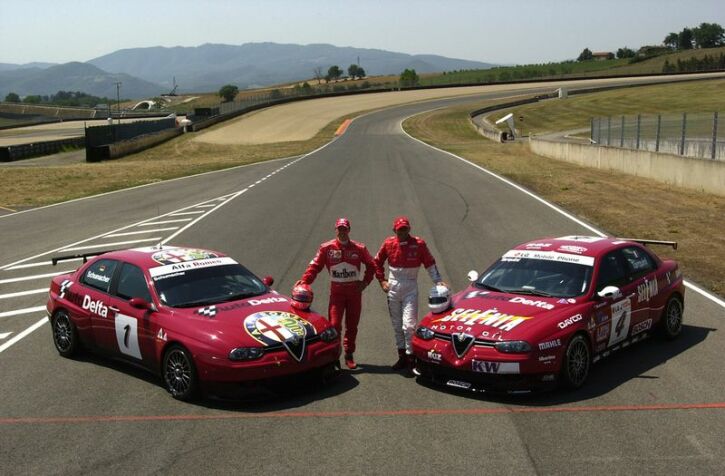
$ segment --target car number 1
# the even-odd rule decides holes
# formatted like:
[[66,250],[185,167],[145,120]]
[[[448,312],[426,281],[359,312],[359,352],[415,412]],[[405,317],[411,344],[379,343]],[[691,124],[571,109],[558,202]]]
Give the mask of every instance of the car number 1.
[[142,359],[141,353],[139,348],[137,319],[133,317],[118,313],[115,315],[115,326],[116,336],[120,352],[138,359]]

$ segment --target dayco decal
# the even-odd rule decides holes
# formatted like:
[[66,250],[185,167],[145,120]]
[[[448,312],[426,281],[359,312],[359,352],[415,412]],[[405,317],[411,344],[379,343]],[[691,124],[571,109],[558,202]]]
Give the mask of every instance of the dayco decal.
[[632,328],[631,335],[633,336],[639,333],[650,329],[652,324],[652,319],[650,318],[633,326]]
[[556,339],[551,341],[543,342],[538,344],[539,350],[545,350],[558,347],[561,346],[561,341],[560,339]]
[[646,281],[641,284],[637,286],[638,299],[638,303],[644,302],[649,300],[654,297],[658,294],[658,284],[656,279],[654,280]]
[[564,329],[569,326],[573,324],[582,320],[582,316],[581,314],[577,314],[577,315],[572,316],[558,323],[558,327],[561,329]]
[[91,312],[100,316],[104,318],[108,318],[108,308],[101,300],[93,301],[91,297],[87,295],[84,295],[82,303],[82,308],[86,310],[90,310]]
[[459,308],[454,310],[449,314],[441,318],[432,321],[433,323],[446,322],[457,322],[463,325],[481,325],[490,326],[502,331],[507,331],[511,330],[523,322],[532,318],[501,313],[496,308],[485,310]]
[[472,360],[472,369],[474,372],[495,374],[516,374],[520,373],[518,362],[496,362]]

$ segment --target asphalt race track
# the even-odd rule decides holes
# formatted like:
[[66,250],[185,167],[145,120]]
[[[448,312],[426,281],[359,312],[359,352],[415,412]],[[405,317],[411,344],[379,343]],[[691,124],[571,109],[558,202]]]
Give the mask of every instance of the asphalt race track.
[[[399,125],[403,118],[427,109],[484,98],[476,96],[397,107],[357,118],[343,136],[308,156],[275,161],[128,190],[0,218],[0,394],[0,457],[3,470],[19,474],[136,473],[210,474],[214,473],[433,474],[471,473],[518,474],[651,474],[723,474],[725,470],[725,371],[722,363],[724,307],[688,289],[684,332],[675,343],[653,338],[595,364],[587,386],[579,392],[507,397],[476,396],[423,386],[388,369],[396,356],[384,295],[375,282],[366,290],[356,356],[362,369],[345,373],[329,387],[247,402],[186,404],[171,399],[153,376],[91,355],[74,360],[62,359],[54,349],[43,311],[50,274],[71,269],[75,263],[49,267],[49,257],[71,250],[141,246],[160,241],[223,250],[261,276],[271,274],[276,280],[275,288],[287,294],[322,241],[332,238],[335,218],[348,215],[352,224],[352,238],[364,242],[374,254],[397,214],[409,215],[414,233],[426,238],[446,281],[457,291],[465,287],[468,270],[482,268],[516,243],[547,235],[593,234],[591,230],[492,175],[405,136]],[[317,310],[327,309],[327,279],[321,275],[314,285]],[[431,283],[425,272],[420,273],[421,305]]]

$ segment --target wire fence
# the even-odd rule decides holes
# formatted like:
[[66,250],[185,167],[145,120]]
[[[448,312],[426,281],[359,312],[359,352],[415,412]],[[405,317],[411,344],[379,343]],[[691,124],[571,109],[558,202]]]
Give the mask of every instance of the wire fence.
[[712,113],[685,113],[674,115],[657,115],[613,116],[592,118],[590,136],[592,142],[601,146],[609,146],[673,154],[691,157],[719,160],[725,160],[725,125],[717,112]]

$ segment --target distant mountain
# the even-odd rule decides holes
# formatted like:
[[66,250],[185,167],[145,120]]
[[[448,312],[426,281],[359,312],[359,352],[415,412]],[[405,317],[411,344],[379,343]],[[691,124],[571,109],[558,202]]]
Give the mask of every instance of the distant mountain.
[[231,83],[243,88],[264,86],[312,78],[315,67],[322,67],[325,74],[330,66],[337,65],[346,71],[348,66],[359,61],[368,75],[398,74],[407,68],[415,68],[418,73],[445,71],[464,69],[485,69],[496,65],[433,55],[412,55],[375,49],[366,49],[319,44],[303,45],[267,43],[248,43],[240,45],[206,44],[196,47],[157,47],[126,49],[93,59],[88,62],[110,72],[127,74],[162,85],[170,90],[174,76],[181,92],[217,91],[224,84]]
[[24,68],[7,71],[0,71],[0,100],[10,92],[14,92],[21,96],[32,95],[51,95],[61,90],[68,91],[79,91],[101,97],[116,98],[116,89],[115,82],[121,81],[121,98],[139,98],[156,96],[167,91],[162,86],[121,73],[111,74],[87,63],[72,62],[42,69],[37,67]]
[[8,71],[20,69],[24,69],[35,68],[44,69],[54,65],[57,63],[32,62],[33,63],[20,64],[0,63],[0,71]]

